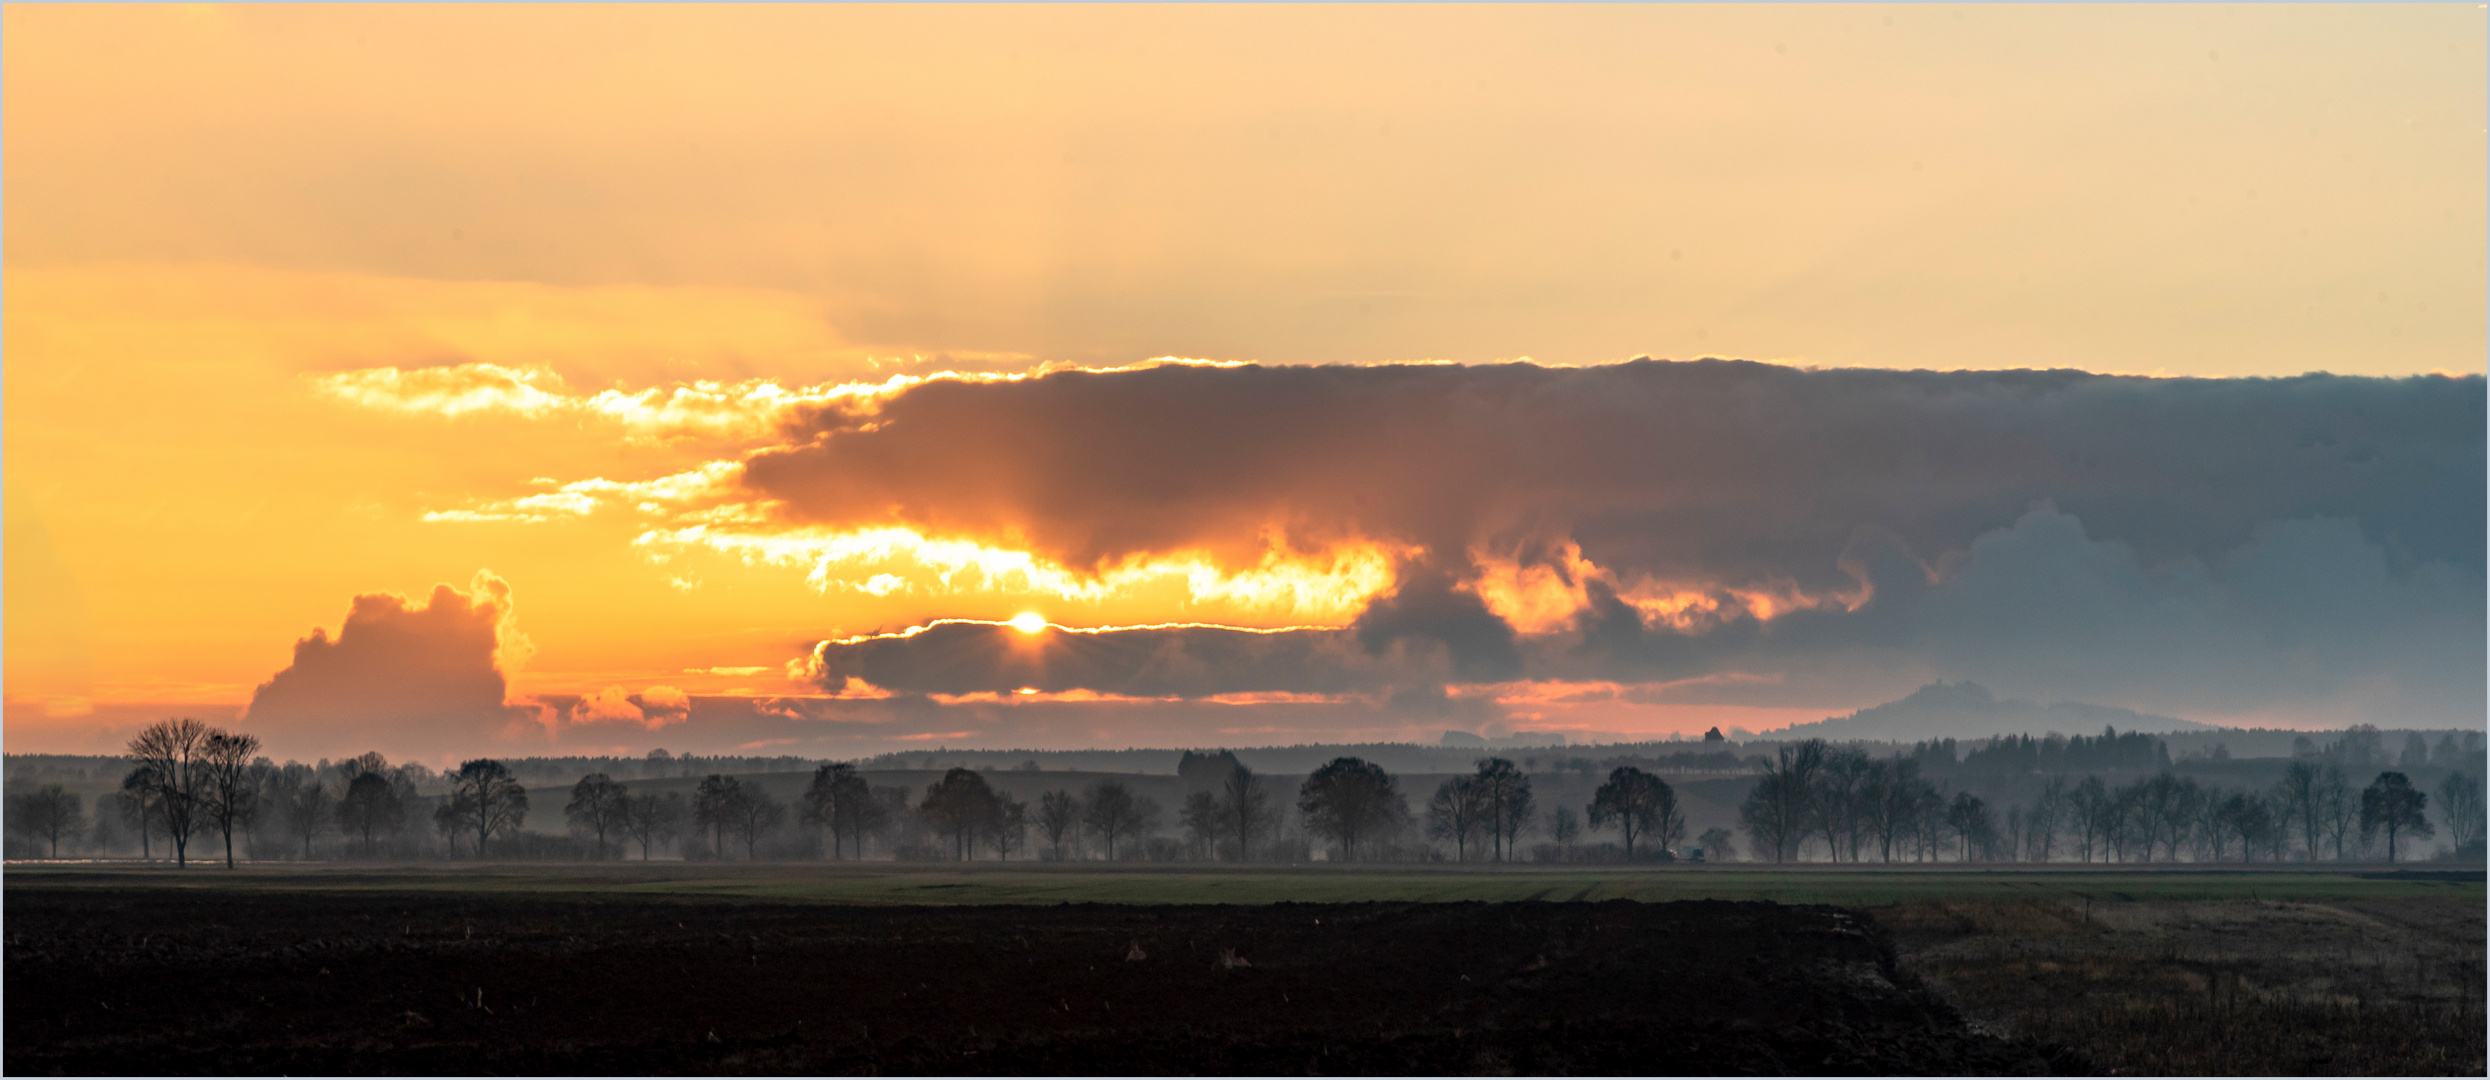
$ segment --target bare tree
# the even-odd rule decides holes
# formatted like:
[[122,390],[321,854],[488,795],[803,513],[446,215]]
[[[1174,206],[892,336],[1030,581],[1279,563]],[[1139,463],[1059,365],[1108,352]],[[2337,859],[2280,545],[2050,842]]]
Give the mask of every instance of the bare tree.
[[404,808],[400,794],[388,778],[376,772],[366,771],[356,775],[339,801],[337,812],[342,826],[362,837],[366,856],[373,854],[375,833],[397,831],[404,821]]
[[[2461,772],[2450,772],[2439,789],[2441,813],[2447,827],[2449,841],[2459,852],[2483,839],[2485,822],[2484,791],[2482,782]],[[2455,753],[2450,736],[2442,745],[2446,752],[2443,756],[2452,759]]]
[[1549,821],[1549,833],[1561,856],[1569,860],[1572,854],[1573,846],[1579,838],[1581,822],[1570,808],[1558,807],[1551,813]]
[[1531,781],[1510,761],[1499,757],[1479,760],[1473,779],[1486,812],[1486,822],[1496,860],[1504,862],[1511,843],[1530,819],[1532,803]]
[[1867,831],[1878,839],[1882,861],[1890,862],[1906,842],[1919,831],[1919,814],[1927,784],[1918,776],[1919,762],[1913,759],[1897,758],[1872,762],[1861,784],[1859,802]]
[[748,862],[757,859],[757,841],[784,822],[788,809],[755,784],[744,789],[743,797],[728,807],[730,827],[746,846]]
[[670,793],[662,798],[655,795],[626,796],[617,824],[622,833],[643,847],[643,861],[651,860],[654,845],[675,835],[685,815],[680,795]]
[[2347,840],[2360,820],[2361,801],[2350,787],[2340,767],[2328,766],[2318,785],[2316,796],[2320,810],[2320,820],[2337,862],[2347,857]]
[[1029,812],[1028,804],[1012,797],[1007,793],[996,792],[996,809],[985,835],[1000,860],[1007,861],[1012,852],[1025,849]]
[[2361,794],[2360,826],[2364,837],[2383,830],[2387,843],[2387,861],[2391,863],[2397,860],[2397,841],[2400,833],[2408,832],[2422,836],[2432,835],[2433,831],[2425,816],[2427,795],[2411,785],[2404,773],[2386,770]]
[[1189,794],[1185,802],[1179,807],[1178,822],[1186,837],[1194,858],[1200,859],[1215,855],[1218,838],[1225,824],[1217,796],[1207,791],[1197,791]]
[[1827,841],[1829,858],[1839,862],[1846,849],[1851,861],[1856,862],[1869,827],[1868,801],[1877,772],[1867,753],[1854,749],[1828,747],[1814,782],[1812,825]]
[[2053,860],[2058,831],[2068,812],[2067,798],[2068,786],[2064,775],[2050,775],[2044,783],[2025,818],[2025,847],[2027,859],[2045,863]]
[[819,765],[802,799],[803,820],[809,824],[826,827],[832,836],[832,859],[840,858],[843,836],[853,840],[857,855],[861,857],[862,838],[878,806],[872,798],[868,785],[851,762],[832,762]]
[[449,857],[458,858],[460,840],[468,829],[474,816],[475,806],[473,799],[466,793],[454,790],[434,809],[432,816],[433,826],[445,842]]
[[1947,827],[1960,839],[1960,861],[1971,862],[1973,845],[1983,842],[1993,828],[1985,802],[1967,791],[1957,793],[1948,804],[1945,819]]
[[1467,844],[1486,825],[1487,809],[1484,794],[1475,776],[1455,776],[1443,781],[1430,799],[1426,813],[1426,832],[1431,839],[1449,840],[1455,844],[1457,861],[1466,861]]
[[2099,845],[2103,838],[2111,811],[2112,802],[2105,785],[2097,776],[2087,776],[2068,792],[2069,823],[2073,826],[2082,862],[2093,862]]
[[194,719],[178,718],[153,723],[131,739],[126,751],[137,767],[131,776],[152,789],[154,801],[175,851],[178,865],[186,867],[186,847],[198,824],[198,791],[201,770],[200,753],[211,729]]
[[1340,757],[1314,770],[1300,786],[1298,805],[1310,831],[1338,841],[1344,860],[1355,861],[1359,839],[1374,839],[1406,819],[1408,810],[1394,778],[1380,767],[1353,757]]
[[329,822],[332,815],[333,806],[323,782],[316,775],[302,779],[280,806],[289,834],[302,841],[304,858],[308,861],[313,855],[313,841]]
[[1597,789],[1588,808],[1588,821],[1593,828],[1605,828],[1613,821],[1624,835],[1628,860],[1632,859],[1638,835],[1657,834],[1663,850],[1683,834],[1685,825],[1674,791],[1661,779],[1632,766],[1621,766],[1612,770],[1608,780]]
[[1059,861],[1063,857],[1066,836],[1074,836],[1081,820],[1081,808],[1078,799],[1066,790],[1046,791],[1040,798],[1036,820],[1040,834],[1045,837]]
[[198,755],[200,782],[196,798],[204,819],[221,831],[229,870],[234,867],[233,832],[254,810],[257,792],[249,774],[250,759],[259,748],[259,740],[253,736],[211,729],[201,744]]
[[573,829],[592,833],[595,838],[595,858],[604,858],[607,850],[606,839],[608,832],[618,825],[628,793],[626,787],[602,772],[589,773],[575,784],[565,810],[566,819]]
[[59,840],[63,833],[74,833],[84,825],[84,815],[81,800],[58,784],[47,784],[10,799],[7,811],[12,824],[24,829],[30,836],[48,841],[50,857],[59,858]]
[[1083,822],[1086,827],[1100,836],[1108,858],[1112,860],[1120,857],[1119,839],[1143,833],[1157,817],[1157,805],[1152,800],[1136,797],[1121,781],[1105,780],[1090,788],[1086,795]]
[[1734,834],[1728,828],[1714,827],[1706,830],[1698,839],[1698,843],[1704,848],[1707,860],[1718,862],[1735,861]]
[[2277,791],[2283,796],[2284,815],[2303,841],[2306,859],[2314,861],[2318,855],[2323,827],[2323,815],[2319,795],[2321,772],[2313,761],[2295,760],[2287,765]]
[[725,833],[734,823],[741,805],[749,798],[739,778],[721,774],[710,774],[703,779],[695,790],[691,803],[692,822],[696,829],[705,830],[709,835],[712,854],[721,860],[725,858]]
[[954,838],[955,858],[963,860],[974,858],[974,840],[990,828],[1001,812],[1000,801],[984,777],[971,768],[953,767],[938,781],[928,786],[917,812],[940,833]]
[[152,860],[152,839],[155,829],[162,819],[162,792],[151,776],[152,765],[139,765],[126,775],[115,797],[115,806],[122,819],[137,828],[142,841],[142,858]]
[[1798,859],[1814,813],[1815,777],[1823,762],[1826,744],[1819,738],[1779,748],[1776,760],[1759,780],[1741,805],[1740,818],[1754,837],[1758,857],[1769,851],[1775,863]]
[[1271,819],[1270,797],[1259,777],[1239,762],[1223,777],[1220,810],[1226,826],[1237,842],[1236,854],[1239,861],[1250,861],[1255,837]]
[[528,810],[527,793],[502,762],[490,759],[474,759],[462,763],[454,779],[451,805],[459,808],[453,818],[461,823],[472,826],[476,839],[476,854],[479,859],[485,855],[491,835],[516,829],[524,820]]

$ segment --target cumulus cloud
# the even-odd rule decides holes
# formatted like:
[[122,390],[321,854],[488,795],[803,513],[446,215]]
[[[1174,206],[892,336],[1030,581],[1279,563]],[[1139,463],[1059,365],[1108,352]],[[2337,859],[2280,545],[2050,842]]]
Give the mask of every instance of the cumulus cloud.
[[295,644],[292,664],[256,688],[245,716],[251,723],[323,744],[333,739],[341,749],[372,732],[425,726],[469,732],[498,732],[525,714],[506,705],[509,675],[532,649],[515,627],[510,585],[487,571],[478,571],[467,592],[442,583],[421,603],[387,592],[357,595],[335,637],[319,627]]

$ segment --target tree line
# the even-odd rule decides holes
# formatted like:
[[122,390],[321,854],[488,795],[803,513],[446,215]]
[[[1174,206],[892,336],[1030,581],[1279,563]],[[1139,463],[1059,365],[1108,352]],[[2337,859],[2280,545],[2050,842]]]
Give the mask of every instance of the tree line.
[[[1475,771],[1443,780],[1415,816],[1392,774],[1361,757],[1336,757],[1295,782],[1293,801],[1229,752],[1184,755],[1178,774],[1193,789],[1173,811],[1118,779],[1038,792],[1026,803],[969,767],[952,768],[922,790],[868,784],[859,762],[817,762],[809,784],[785,804],[751,780],[710,772],[686,795],[640,791],[600,770],[573,782],[561,807],[568,838],[525,832],[530,792],[506,762],[479,758],[439,774],[372,755],[314,766],[269,763],[254,737],[179,718],[152,725],[129,741],[121,789],[97,800],[96,819],[136,827],[141,856],[155,858],[157,839],[180,865],[203,836],[231,867],[242,834],[256,857],[315,857],[315,842],[333,836],[341,853],[377,857],[444,851],[452,857],[601,858],[673,848],[684,858],[979,859],[1306,860],[1319,848],[1333,860],[1630,860],[1675,858],[1689,833],[1685,806],[1669,783],[1633,764],[1614,767],[1585,804],[1539,808],[1531,774],[1503,757],[1477,758]],[[1955,748],[1929,742],[1881,757],[1815,740],[1778,747],[1737,809],[1753,857],[1770,861],[2199,861],[2406,857],[2415,838],[2435,835],[2425,810],[2433,794],[2457,849],[2481,843],[2481,781],[2453,771],[2430,793],[2392,769],[2355,789],[2343,764],[2385,756],[2357,730],[2290,763],[2272,786],[2228,788],[2164,769],[2122,784],[2049,772],[2026,799],[2004,806],[1928,773]],[[2099,739],[1992,739],[1971,757],[2031,769],[2083,760],[2158,765],[2169,755],[2135,736],[2106,732]],[[79,799],[55,783],[8,795],[10,830],[54,856],[86,824]],[[1715,827],[1694,840],[1711,860],[1735,856],[1730,830]],[[426,832],[438,847],[408,846]],[[1587,842],[1598,831],[1622,842]]]
[[[2425,812],[2429,797],[2402,772],[2388,769],[2357,790],[2342,766],[2315,755],[2288,763],[2280,780],[2266,789],[2228,789],[2164,770],[2116,786],[2095,775],[2050,774],[2030,801],[1999,808],[1969,790],[1955,790],[1923,776],[1918,757],[1902,754],[1883,758],[1813,740],[1782,748],[1739,806],[1757,858],[1786,863],[1820,855],[1831,861],[2071,861],[2090,862],[2347,860],[2367,857],[2380,846],[2389,862],[2401,857],[2411,838],[2435,835]],[[2461,772],[2449,772],[2439,787],[2443,819],[2459,852],[2482,841],[2483,782]]]

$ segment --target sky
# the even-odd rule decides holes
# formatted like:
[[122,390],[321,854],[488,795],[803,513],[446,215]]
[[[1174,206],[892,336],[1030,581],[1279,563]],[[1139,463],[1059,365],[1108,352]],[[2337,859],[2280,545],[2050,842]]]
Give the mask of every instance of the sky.
[[189,714],[254,730],[280,756],[735,752],[835,757],[914,747],[1219,746],[1544,732],[1583,742],[1784,726],[1893,700],[1936,678],[2236,726],[2477,725],[2484,714],[2485,44],[2480,6],[98,7],[0,8],[0,354],[5,356],[5,736],[10,751],[108,752],[149,719]]

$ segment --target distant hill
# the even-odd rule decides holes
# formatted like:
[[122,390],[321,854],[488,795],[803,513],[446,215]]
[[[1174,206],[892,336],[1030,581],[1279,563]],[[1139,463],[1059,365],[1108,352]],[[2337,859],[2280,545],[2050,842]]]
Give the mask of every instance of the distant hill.
[[1900,700],[1860,710],[1847,716],[1794,725],[1757,736],[1766,739],[1789,738],[1910,741],[1944,738],[1969,739],[2005,734],[2099,734],[2104,727],[2157,733],[2218,731],[2216,726],[2118,708],[2078,703],[2041,704],[2019,700],[1999,700],[1985,687],[1969,681],[1948,685],[1940,681],[1921,688]]

